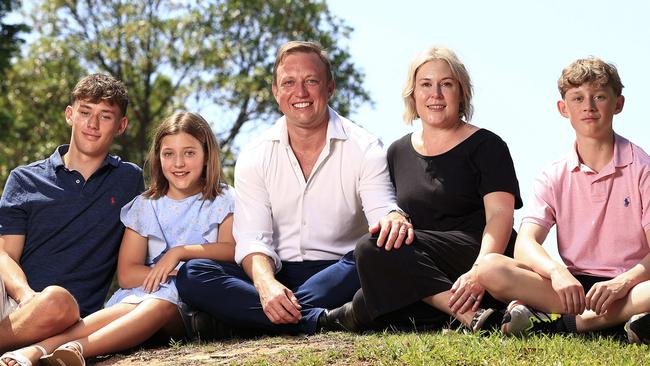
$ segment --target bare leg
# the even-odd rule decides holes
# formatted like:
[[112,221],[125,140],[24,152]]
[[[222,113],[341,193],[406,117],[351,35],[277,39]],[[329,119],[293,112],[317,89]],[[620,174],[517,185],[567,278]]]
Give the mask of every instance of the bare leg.
[[[39,344],[49,353],[67,342],[75,340],[81,344],[84,350],[84,358],[113,352],[130,348],[144,342],[160,330],[165,331],[169,336],[180,337],[184,336],[184,328],[176,305],[163,300],[151,299],[136,305],[130,304],[118,304],[90,315],[63,333],[48,339]],[[30,346],[18,351],[27,357],[34,363],[41,357],[41,353],[34,347]],[[13,364],[8,362],[9,366]]]
[[474,311],[468,311],[462,314],[456,313],[452,313],[448,305],[450,299],[452,295],[450,290],[425,298],[422,300],[429,305],[454,317],[466,326],[469,326],[475,313]]
[[[562,313],[562,305],[560,299],[553,289],[550,281],[529,269],[526,265],[507,257],[498,255],[486,255],[479,264],[479,282],[496,298],[505,302],[512,300],[517,300],[538,310],[549,313]],[[586,311],[580,315],[576,316],[576,325],[578,332],[587,332],[602,329],[625,322],[633,315],[650,311],[650,280],[637,285],[629,292],[627,296],[613,303],[605,314],[599,315],[591,311]]]
[[550,280],[541,276],[522,263],[508,257],[501,255],[487,254],[480,262],[478,268],[478,276],[479,282],[492,296],[501,301],[506,302],[513,300],[519,300],[523,303],[541,311],[549,313],[561,313],[563,308],[561,300],[552,287]]
[[177,306],[167,301],[156,299],[148,299],[137,305],[134,309],[86,337],[77,339],[83,347],[85,357],[90,357],[122,350],[135,346],[145,341],[169,324],[168,332],[170,336],[180,337],[185,333]]
[[[51,353],[55,349],[66,342],[85,337],[100,329],[116,319],[126,314],[137,306],[133,304],[117,304],[114,306],[100,310],[90,315],[79,321],[74,325],[66,330],[62,333],[49,338],[37,344],[44,348],[47,353]],[[34,365],[42,355],[40,350],[33,346],[29,346],[16,351],[29,359]],[[5,362],[10,366],[14,363],[7,360]]]
[[586,311],[582,314],[576,317],[576,325],[579,332],[587,332],[602,329],[626,322],[632,315],[650,311],[650,281],[646,281],[637,285],[631,289],[627,296],[613,303],[607,310],[605,314],[599,315],[591,311]]
[[57,286],[49,286],[24,305],[20,307],[6,318],[0,322],[0,353],[9,350],[34,343],[62,332],[79,320],[79,308],[74,298],[67,290]]

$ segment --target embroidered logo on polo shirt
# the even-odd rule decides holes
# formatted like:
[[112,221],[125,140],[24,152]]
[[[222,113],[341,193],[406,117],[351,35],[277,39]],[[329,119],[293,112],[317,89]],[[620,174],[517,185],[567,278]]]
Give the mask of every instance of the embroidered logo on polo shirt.
[[110,201],[112,206],[113,204],[113,207],[116,203],[116,200],[114,196],[111,196]]
[[624,207],[629,207],[629,206],[631,202],[629,197],[626,197],[624,200]]

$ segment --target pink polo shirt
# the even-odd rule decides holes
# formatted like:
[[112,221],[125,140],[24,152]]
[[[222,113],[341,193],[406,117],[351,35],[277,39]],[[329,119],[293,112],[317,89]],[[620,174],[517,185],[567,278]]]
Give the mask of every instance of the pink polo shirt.
[[650,252],[645,232],[650,230],[650,157],[639,147],[615,133],[615,147],[612,161],[598,173],[580,163],[575,147],[566,157],[548,166],[535,181],[534,193],[522,222],[538,224],[550,230],[553,225],[557,225],[557,238],[559,254],[570,271],[575,274],[584,274],[607,277],[614,277],[630,269]]

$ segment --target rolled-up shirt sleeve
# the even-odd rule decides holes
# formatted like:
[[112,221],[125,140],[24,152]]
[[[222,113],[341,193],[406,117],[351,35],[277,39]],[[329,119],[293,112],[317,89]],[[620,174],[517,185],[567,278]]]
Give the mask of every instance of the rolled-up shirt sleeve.
[[367,221],[371,225],[377,223],[380,219],[391,211],[397,209],[395,191],[390,179],[385,149],[384,149],[381,141],[377,140],[369,146],[365,153],[361,170],[359,185],[359,193],[361,197],[362,205]]
[[255,154],[261,153],[257,148],[249,151],[243,151],[238,158],[235,170],[235,204],[233,234],[236,241],[235,254],[235,260],[239,265],[245,257],[253,253],[260,253],[269,257],[273,260],[276,272],[281,269],[281,261],[273,246],[273,234],[272,213],[269,195],[263,179],[263,159],[255,158]]
[[524,216],[522,219],[522,223],[533,223],[541,226],[549,230],[556,224],[556,214],[554,206],[553,191],[553,186],[545,172],[544,172],[534,180],[533,193]]

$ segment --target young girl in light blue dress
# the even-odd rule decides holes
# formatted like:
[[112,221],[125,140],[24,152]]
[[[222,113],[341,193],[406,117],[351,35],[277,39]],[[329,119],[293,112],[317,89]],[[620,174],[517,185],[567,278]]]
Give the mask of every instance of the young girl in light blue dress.
[[40,359],[41,364],[77,366],[85,365],[84,358],[126,349],[140,344],[159,332],[169,337],[181,338],[184,334],[184,326],[177,306],[179,299],[175,283],[176,272],[183,262],[195,258],[206,258],[223,261],[234,261],[234,241],[232,233],[234,202],[232,189],[223,183],[218,144],[207,122],[198,114],[182,112],[171,116],[158,127],[148,158],[151,181],[149,189],[122,208],[121,219],[126,228],[119,254],[117,271],[120,288],[108,301],[105,308],[88,316],[62,334],[14,352],[25,357],[16,365],[31,365]]

